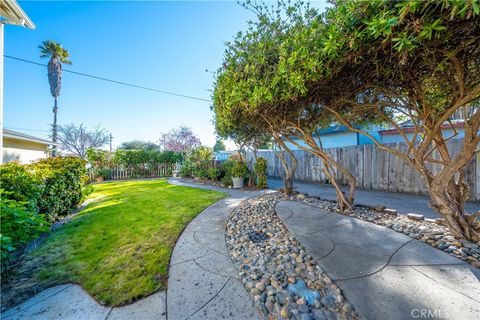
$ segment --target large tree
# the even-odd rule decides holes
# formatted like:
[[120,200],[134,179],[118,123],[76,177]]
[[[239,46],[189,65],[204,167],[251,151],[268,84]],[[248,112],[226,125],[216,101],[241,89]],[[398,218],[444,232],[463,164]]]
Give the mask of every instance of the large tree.
[[78,125],[71,123],[69,124],[59,126],[58,134],[58,139],[62,150],[65,151],[70,152],[81,158],[86,158],[87,154],[87,150],[100,148],[107,144],[110,138],[107,130],[102,128],[99,126],[89,129],[82,124]]
[[[310,80],[308,86],[310,102],[320,105],[333,114],[339,122],[358,132],[371,138],[379,148],[400,158],[412,165],[423,178],[430,196],[430,204],[443,218],[454,236],[480,242],[480,212],[470,215],[464,210],[464,203],[468,197],[469,187],[465,181],[465,168],[479,150],[480,109],[478,105],[480,98],[480,13],[478,2],[473,1],[371,2],[350,1],[338,5],[329,17],[330,21],[328,35],[335,44],[325,59],[336,66],[331,70],[335,77]],[[399,149],[383,144],[368,133],[354,125],[367,112],[374,112],[379,119],[396,129],[406,144],[406,149]],[[462,139],[461,150],[453,151],[447,147],[447,141],[454,138]],[[452,120],[460,115],[463,120],[464,134],[460,135]],[[399,124],[400,120],[407,120],[411,123],[413,132],[408,134]],[[452,129],[454,134],[445,135],[445,129]]]
[[[468,187],[464,180],[464,168],[479,150],[480,111],[478,107],[480,96],[480,36],[479,6],[477,1],[350,1],[337,2],[321,16],[299,3],[283,8],[279,18],[271,18],[273,14],[260,15],[263,22],[252,30],[248,38],[237,39],[221,74],[224,99],[233,108],[243,108],[272,122],[276,131],[290,129],[293,135],[301,134],[314,152],[318,151],[311,136],[317,125],[340,123],[371,138],[378,147],[406,161],[418,170],[424,180],[431,198],[431,206],[439,212],[454,236],[480,241],[479,212],[469,216],[464,209],[464,203],[468,196]],[[403,150],[383,144],[357,125],[363,122],[380,122],[392,125],[404,139],[407,147]],[[450,120],[460,114],[464,121],[464,135],[444,136],[444,128],[456,129]],[[447,147],[446,141],[455,137],[463,139],[463,147],[453,154]],[[398,123],[408,119],[413,129],[413,135],[408,135]],[[303,19],[295,12],[312,13],[311,19]],[[326,159],[333,167],[340,168]]]
[[[60,94],[62,78],[62,64],[66,64],[71,65],[70,56],[68,50],[64,49],[61,44],[51,40],[44,41],[39,47],[41,58],[49,58],[48,67],[48,78],[51,94],[54,98],[54,104],[53,108],[54,118],[52,126],[52,141],[56,143],[57,141],[58,130],[57,123],[57,117],[58,107],[57,100]],[[54,145],[52,149],[52,156],[56,156],[56,146]]]
[[[302,60],[309,64],[314,63],[316,58],[308,56],[309,49],[307,45],[311,45],[298,35],[312,36],[310,32],[323,23],[321,17],[315,9],[299,5],[293,6],[280,2],[278,9],[246,2],[244,6],[257,13],[257,20],[250,23],[247,32],[238,33],[233,42],[228,43],[223,65],[218,73],[214,93],[214,109],[217,114],[241,115],[272,135],[276,144],[283,150],[278,155],[286,171],[285,188],[288,192],[292,192],[296,160],[286,142],[295,143],[294,136],[305,140],[306,144],[297,146],[320,158],[323,164],[324,173],[335,187],[339,206],[343,210],[351,208],[353,201],[353,191],[355,187],[355,178],[331,157],[322,147],[321,142],[310,139],[309,134],[315,131],[319,124],[328,126],[332,117],[327,117],[324,122],[311,116],[305,117],[304,106],[291,98],[296,93],[304,91],[305,87],[299,85],[296,79],[311,72],[308,64],[301,69],[295,70],[290,67],[290,60],[285,60],[284,56],[290,53],[292,48],[305,45],[293,58]],[[345,174],[350,181],[349,195],[345,196],[337,182],[337,170]],[[291,158],[292,163],[288,164],[287,158]]]
[[195,135],[191,128],[186,126],[180,126],[179,128],[173,129],[166,133],[162,133],[159,141],[159,145],[162,150],[169,151],[180,152],[185,153],[194,149],[201,146],[201,142],[199,138]]

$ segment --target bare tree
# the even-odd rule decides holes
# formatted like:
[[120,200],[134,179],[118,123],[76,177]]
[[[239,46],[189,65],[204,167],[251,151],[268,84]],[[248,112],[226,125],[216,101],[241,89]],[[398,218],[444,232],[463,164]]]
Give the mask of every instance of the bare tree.
[[74,153],[76,155],[81,158],[86,158],[86,153],[88,149],[92,149],[99,148],[105,145],[109,142],[109,134],[107,130],[99,127],[101,126],[99,125],[90,130],[83,124],[77,125],[72,123],[59,126],[59,134],[58,139],[62,150]]

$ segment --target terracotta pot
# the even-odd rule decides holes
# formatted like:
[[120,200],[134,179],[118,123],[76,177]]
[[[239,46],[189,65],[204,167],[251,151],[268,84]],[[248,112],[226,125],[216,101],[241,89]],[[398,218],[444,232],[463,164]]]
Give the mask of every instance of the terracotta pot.
[[104,181],[105,178],[102,176],[98,176],[96,177],[95,178],[96,182],[100,182]]

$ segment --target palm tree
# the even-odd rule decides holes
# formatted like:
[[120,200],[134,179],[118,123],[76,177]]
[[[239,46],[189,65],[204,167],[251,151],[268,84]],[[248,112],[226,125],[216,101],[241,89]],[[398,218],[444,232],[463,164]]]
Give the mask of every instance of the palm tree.
[[[62,64],[66,64],[71,65],[70,56],[68,50],[64,49],[61,44],[55,42],[55,41],[48,40],[43,42],[39,47],[41,53],[40,58],[50,58],[48,65],[48,77],[51,95],[54,97],[54,108],[53,106],[54,119],[52,127],[52,138],[53,142],[57,143],[57,134],[58,130],[57,125],[57,114],[58,108],[57,103],[57,99],[60,94],[62,70]],[[54,144],[52,152],[52,156],[56,156],[56,147]]]

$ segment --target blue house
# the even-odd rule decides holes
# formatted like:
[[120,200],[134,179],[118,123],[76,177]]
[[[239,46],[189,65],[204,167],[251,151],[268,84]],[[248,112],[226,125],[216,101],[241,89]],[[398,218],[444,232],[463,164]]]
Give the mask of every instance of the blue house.
[[[318,131],[314,138],[318,142],[318,136],[320,136],[321,144],[324,148],[334,148],[359,145],[373,144],[372,140],[364,135],[349,130],[346,126],[342,125],[338,125],[316,130]],[[370,134],[376,139],[380,140],[379,130],[384,129],[380,126],[372,125],[365,130]],[[286,146],[292,150],[299,150],[299,148],[294,144],[290,142],[286,141]],[[300,145],[305,146],[305,143],[300,139],[291,139]]]

